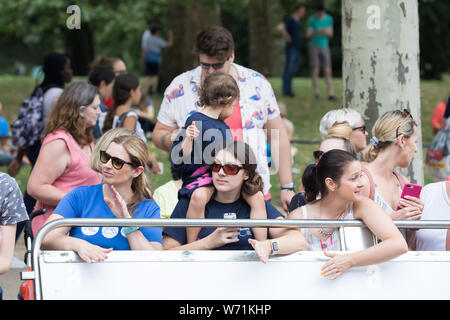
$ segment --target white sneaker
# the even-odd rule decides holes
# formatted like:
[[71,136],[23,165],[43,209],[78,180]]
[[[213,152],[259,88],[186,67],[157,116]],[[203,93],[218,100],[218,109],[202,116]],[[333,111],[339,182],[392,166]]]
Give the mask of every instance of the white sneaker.
[[14,254],[10,268],[13,269],[23,269],[27,268],[27,266],[23,261],[19,259],[17,254],[15,251]]

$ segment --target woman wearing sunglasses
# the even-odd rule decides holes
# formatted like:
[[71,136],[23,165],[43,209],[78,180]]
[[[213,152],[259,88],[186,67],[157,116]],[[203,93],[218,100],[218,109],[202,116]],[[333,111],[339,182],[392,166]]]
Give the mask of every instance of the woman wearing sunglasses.
[[[95,152],[98,152],[103,183],[91,186],[86,186],[75,188],[62,199],[47,221],[51,221],[60,218],[160,218],[159,207],[152,199],[150,189],[144,169],[148,154],[146,145],[139,137],[128,130],[119,136],[116,131],[125,129],[113,129],[104,134],[97,144]],[[105,260],[110,250],[153,250],[162,249],[162,232],[160,227],[64,227],[52,230],[48,233],[43,242],[43,247],[55,250],[71,250],[77,252],[81,259],[89,263]],[[98,170],[98,164],[92,168]],[[115,136],[111,140],[109,135]]]
[[[250,219],[251,206],[242,197],[243,193],[253,194],[262,190],[263,185],[261,176],[255,171],[257,166],[255,157],[249,145],[241,141],[229,142],[223,150],[218,151],[211,166],[213,183],[215,191],[211,199],[205,207],[205,219],[224,219],[228,218],[241,219]],[[306,248],[306,242],[298,229],[290,228],[268,228],[269,240],[258,241],[254,239],[254,233],[251,228],[225,228],[207,227],[201,228],[198,240],[187,244],[186,228],[169,227],[164,229],[163,243],[165,249],[188,250],[208,250],[212,249],[233,250],[250,250],[255,249],[262,262],[266,262],[270,254],[288,254]],[[189,198],[181,198],[170,218],[186,218],[186,214],[189,204]],[[283,219],[281,213],[268,202],[265,203],[267,219]]]

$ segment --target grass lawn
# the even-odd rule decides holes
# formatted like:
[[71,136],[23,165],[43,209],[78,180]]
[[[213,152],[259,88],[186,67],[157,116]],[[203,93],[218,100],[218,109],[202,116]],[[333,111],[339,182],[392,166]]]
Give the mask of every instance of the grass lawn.
[[[321,118],[327,111],[341,107],[339,102],[331,102],[324,98],[317,100],[313,98],[310,78],[295,78],[294,85],[295,98],[286,98],[281,95],[281,78],[270,78],[271,82],[278,100],[284,102],[287,107],[287,116],[295,125],[294,139],[311,140],[319,140],[319,122]],[[21,101],[30,94],[35,84],[34,80],[30,77],[0,76],[0,101],[3,105],[2,116],[11,122],[16,118]],[[450,76],[446,76],[442,81],[421,81],[421,90],[422,128],[423,141],[430,142],[433,136],[430,125],[432,111],[437,102],[441,101],[448,92],[450,85]],[[297,144],[298,152],[295,157],[293,167],[299,169],[300,173],[293,174],[295,183],[298,187],[301,177],[301,173],[305,164],[312,160],[312,151],[317,149],[319,145]],[[156,148],[153,143],[148,142],[149,150],[156,153],[158,160],[164,162],[164,173],[160,175],[149,175],[153,189],[170,180],[170,166],[168,154]],[[279,194],[279,183],[277,175],[273,173],[271,177],[273,204],[280,207]],[[16,178],[23,193],[30,171],[29,167],[24,167]],[[334,83],[337,101],[341,101],[341,79],[334,79]],[[153,96],[157,115],[162,96]],[[320,80],[321,92],[325,93],[325,83]],[[426,184],[432,181],[425,175]],[[0,167],[0,171],[6,172],[6,167]]]

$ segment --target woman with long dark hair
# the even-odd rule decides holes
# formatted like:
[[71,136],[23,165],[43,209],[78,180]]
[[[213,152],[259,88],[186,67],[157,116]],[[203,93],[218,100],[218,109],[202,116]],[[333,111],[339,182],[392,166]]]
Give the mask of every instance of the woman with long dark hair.
[[308,244],[308,250],[317,251],[323,250],[325,255],[331,259],[322,266],[322,275],[329,276],[333,279],[341,275],[352,267],[379,263],[393,258],[406,252],[408,248],[404,239],[397,228],[379,205],[362,195],[361,165],[354,155],[342,150],[333,149],[323,154],[317,164],[312,164],[307,167],[302,178],[308,203],[290,213],[288,218],[295,219],[325,219],[329,220],[356,219],[362,220],[369,229],[382,241],[366,249],[344,254],[329,253],[328,251],[341,251],[338,228],[305,228],[301,230]]

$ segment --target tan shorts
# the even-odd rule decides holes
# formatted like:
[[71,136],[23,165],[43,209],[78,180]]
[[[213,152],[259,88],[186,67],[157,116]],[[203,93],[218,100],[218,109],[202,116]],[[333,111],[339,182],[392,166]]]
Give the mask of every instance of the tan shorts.
[[330,68],[331,70],[331,56],[329,47],[325,48],[313,45],[309,45],[308,47],[309,59],[309,63],[311,68],[319,67],[320,69],[320,60],[322,60],[322,67],[325,68]]

